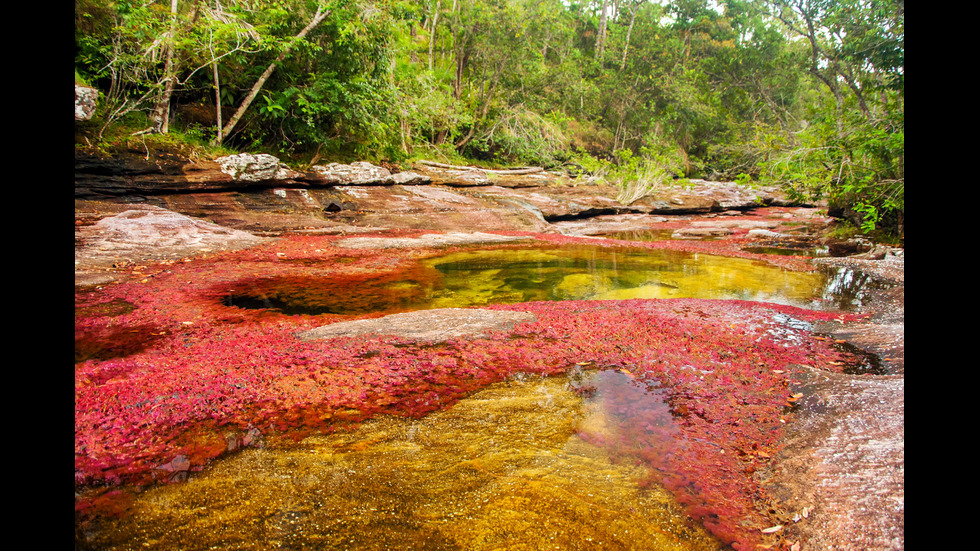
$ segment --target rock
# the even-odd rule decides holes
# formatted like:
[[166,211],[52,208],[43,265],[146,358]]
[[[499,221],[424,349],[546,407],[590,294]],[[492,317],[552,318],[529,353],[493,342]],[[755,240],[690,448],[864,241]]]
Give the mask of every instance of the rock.
[[792,237],[781,233],[775,232],[765,229],[752,229],[747,233],[748,237],[755,238],[774,240],[778,240],[787,239]]
[[548,222],[631,212],[637,211],[623,205],[615,199],[619,189],[609,186],[541,186],[516,189],[493,185],[471,191],[471,195],[480,197],[497,202],[505,202],[517,205],[535,212]]
[[356,162],[349,164],[333,163],[311,167],[311,171],[317,174],[326,183],[333,185],[392,185],[394,181],[390,170],[365,162]]
[[651,231],[654,224],[665,222],[667,218],[660,216],[653,216],[642,214],[626,213],[628,214],[602,215],[586,219],[582,219],[562,221],[557,221],[551,224],[551,229],[557,233],[570,236],[589,236],[625,232],[642,232]]
[[352,185],[356,186],[379,185],[427,185],[432,183],[431,177],[412,171],[405,171],[392,174],[388,169],[365,162],[355,162],[350,164],[333,163],[326,165],[316,165],[310,168],[305,179],[317,185],[324,186],[343,186]]
[[537,319],[533,314],[526,312],[502,311],[483,309],[445,308],[389,315],[379,318],[338,323],[322,326],[296,335],[303,340],[309,340],[370,335],[389,335],[417,341],[433,343],[461,337],[476,338],[481,337],[492,331],[506,331],[511,329],[518,323],[532,322]]
[[97,89],[75,85],[75,121],[85,121],[90,120],[94,113],[97,106],[97,102],[99,93]]
[[432,183],[432,181],[429,177],[414,171],[403,171],[391,175],[391,180],[394,185],[427,185]]
[[335,187],[345,198],[346,208],[331,215],[331,220],[359,226],[470,232],[475,231],[543,231],[547,225],[540,215],[518,205],[498,202],[476,194],[462,193],[457,189],[440,186],[339,186]]
[[222,157],[214,160],[222,172],[230,176],[233,182],[259,182],[276,180],[280,181],[301,178],[301,174],[290,169],[274,156],[266,154],[254,154],[245,153]]
[[133,205],[131,209],[101,219],[93,224],[76,228],[75,272],[99,269],[115,264],[151,260],[174,260],[201,253],[242,248],[261,244],[265,239],[245,232],[224,227],[202,220],[193,218],[157,207]]
[[[496,171],[419,165],[416,170],[395,173],[367,162],[335,163],[314,166],[300,174],[269,154],[242,154],[193,162],[173,152],[144,151],[140,148],[107,158],[75,150],[75,199],[103,199],[128,203],[145,202],[189,215],[208,219],[228,227],[269,234],[286,231],[341,232],[389,228],[471,232],[476,231],[555,231],[551,225],[561,222],[617,215],[662,215],[729,213],[776,201],[770,194],[760,198],[760,190],[744,189],[733,183],[693,180],[688,186],[668,186],[627,206],[619,202],[620,188],[606,184],[576,185],[559,173],[528,169]],[[726,234],[730,231],[697,229],[689,237]]]
[[654,214],[696,214],[707,213],[721,209],[717,201],[709,197],[703,197],[684,194],[680,191],[669,190],[644,197],[632,202],[629,206],[636,211]]
[[192,162],[180,155],[165,151],[130,151],[106,157],[97,154],[75,151],[75,199],[95,199],[123,197],[127,203],[139,198],[171,193],[214,192],[253,188],[264,184],[269,186],[304,185],[303,174],[292,170],[271,155],[243,154]]
[[873,245],[871,241],[862,237],[857,237],[844,240],[829,239],[823,241],[828,248],[830,256],[841,257],[855,255],[861,253],[866,253],[872,250]]
[[732,229],[721,227],[712,227],[689,227],[679,229],[673,232],[671,237],[674,239],[702,239],[708,237],[720,237],[730,235],[734,233]]
[[379,249],[392,248],[414,248],[436,247],[465,244],[486,244],[512,242],[530,239],[523,236],[511,236],[481,233],[469,233],[451,232],[439,234],[426,234],[416,238],[362,237],[353,237],[340,240],[336,243],[337,246],[347,248]]
[[416,171],[430,179],[433,184],[441,185],[470,187],[471,186],[484,186],[493,185],[490,179],[486,172],[478,170],[439,168],[419,164],[414,167]]
[[869,377],[825,372],[802,366],[789,391],[803,393],[803,398],[796,403],[793,423],[788,424],[783,448],[772,465],[758,475],[770,494],[788,511],[798,511],[806,507],[811,511],[806,520],[790,526],[787,538],[805,541],[809,549],[904,549],[904,376]]

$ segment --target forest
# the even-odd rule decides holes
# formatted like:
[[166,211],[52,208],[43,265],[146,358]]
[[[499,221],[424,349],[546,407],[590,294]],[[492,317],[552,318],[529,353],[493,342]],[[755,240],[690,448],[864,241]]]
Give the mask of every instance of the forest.
[[75,0],[75,83],[99,89],[97,116],[81,125],[89,145],[138,136],[178,140],[215,151],[269,152],[301,165],[330,160],[371,160],[399,165],[420,159],[499,166],[539,166],[600,175],[612,182],[638,179],[650,185],[686,178],[725,179],[751,184],[779,185],[801,200],[826,199],[832,207],[853,213],[863,230],[883,232],[904,239],[904,0]]

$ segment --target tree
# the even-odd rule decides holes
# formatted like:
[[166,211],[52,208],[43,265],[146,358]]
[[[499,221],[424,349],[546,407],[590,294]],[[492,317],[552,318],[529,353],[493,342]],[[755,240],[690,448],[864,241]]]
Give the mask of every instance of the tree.
[[305,27],[296,34],[292,41],[287,43],[276,57],[266,68],[252,86],[228,122],[220,131],[215,140],[217,144],[222,141],[222,137],[230,134],[243,116],[276,68],[284,61],[297,42],[302,40],[330,15],[330,10],[318,2],[316,10]]
[[881,225],[901,234],[904,227],[904,2],[883,0],[767,0],[766,6],[770,14],[784,24],[788,31],[806,40],[809,52],[807,70],[823,87],[823,96],[812,102],[806,126],[794,129],[782,138],[768,140],[771,146],[765,166],[769,177],[810,198],[826,197],[840,209],[856,213],[863,228],[870,231]]

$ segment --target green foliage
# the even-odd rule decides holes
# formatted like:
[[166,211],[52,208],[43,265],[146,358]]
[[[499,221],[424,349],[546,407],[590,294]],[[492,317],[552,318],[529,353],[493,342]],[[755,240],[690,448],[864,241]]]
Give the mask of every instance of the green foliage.
[[621,189],[617,199],[624,205],[630,204],[654,191],[664,188],[676,176],[684,177],[681,171],[683,160],[667,146],[661,145],[657,147],[642,148],[640,155],[634,155],[630,149],[620,149],[615,152],[613,160],[606,160],[597,158],[580,149],[572,158],[571,162],[578,170],[576,183],[599,183],[615,185]]
[[564,3],[557,0],[465,0],[436,2],[416,0],[330,1],[328,17],[300,42],[293,37],[309,22],[318,3],[308,0],[261,0],[226,5],[199,0],[180,0],[175,20],[166,0],[139,3],[81,0],[75,3],[75,76],[103,92],[97,125],[133,128],[133,113],[148,113],[166,94],[165,53],[173,52],[176,84],[171,101],[176,130],[200,140],[214,134],[214,123],[183,117],[179,105],[205,105],[217,116],[216,93],[226,122],[260,75],[283,51],[287,53],[227,141],[230,146],[307,157],[368,158],[397,160],[424,156],[506,164],[558,165],[570,160],[600,175],[631,189],[626,198],[643,194],[644,185],[623,183],[667,180],[679,174],[781,183],[799,198],[822,198],[859,215],[865,227],[903,226],[904,206],[904,8],[893,0],[727,0],[714,8],[701,0],[661,4],[637,0],[617,2],[602,28],[597,4]]
[[850,103],[840,104],[829,94],[825,94],[822,102],[813,109],[807,125],[795,132],[771,133],[763,138],[759,148],[768,148],[766,159],[762,163],[765,180],[782,184],[798,198],[806,200],[826,200],[844,210],[855,213],[856,221],[865,232],[877,229],[902,234],[904,222],[904,112],[897,95],[877,106],[885,113],[881,118],[867,119]]

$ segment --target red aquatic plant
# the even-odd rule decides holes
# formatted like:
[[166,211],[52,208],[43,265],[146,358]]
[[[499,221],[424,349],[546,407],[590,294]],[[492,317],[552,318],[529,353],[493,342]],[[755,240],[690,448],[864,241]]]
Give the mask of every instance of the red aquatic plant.
[[448,406],[474,391],[518,373],[557,375],[583,365],[615,370],[641,392],[656,391],[664,400],[658,407],[638,402],[630,392],[619,395],[609,405],[620,421],[614,436],[582,435],[650,467],[651,481],[665,484],[690,513],[724,541],[743,548],[755,544],[768,518],[758,508],[762,496],[751,475],[778,452],[789,378],[798,364],[837,370],[848,356],[806,330],[804,323],[843,317],[838,314],[753,302],[686,299],[656,300],[537,302],[489,307],[534,313],[536,321],[478,339],[459,338],[436,346],[382,336],[303,341],[298,332],[350,315],[289,316],[265,310],[243,310],[226,305],[224,297],[241,287],[241,282],[286,277],[350,277],[351,282],[410,273],[413,265],[404,251],[354,251],[331,246],[332,238],[295,237],[257,248],[198,261],[160,267],[153,277],[108,287],[75,300],[94,305],[124,300],[134,308],[76,310],[76,338],[149,330],[156,337],[142,349],[126,349],[114,358],[92,358],[75,364],[75,478],[78,488],[122,482],[140,484],[179,480],[216,457],[244,446],[269,444],[344,427],[380,413],[419,416]]

